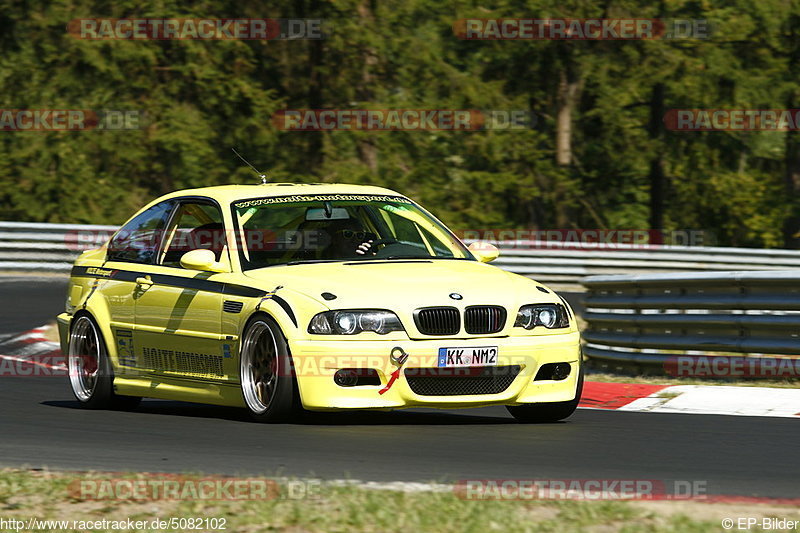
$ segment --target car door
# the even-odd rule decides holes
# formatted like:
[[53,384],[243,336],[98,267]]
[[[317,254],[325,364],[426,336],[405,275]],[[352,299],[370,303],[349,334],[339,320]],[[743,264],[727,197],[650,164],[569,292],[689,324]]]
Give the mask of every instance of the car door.
[[89,290],[97,294],[91,296],[105,299],[109,315],[113,339],[108,339],[107,343],[116,347],[109,352],[113,358],[116,352],[118,370],[116,375],[135,374],[138,366],[133,336],[135,325],[135,304],[138,293],[137,279],[146,274],[159,249],[164,230],[175,205],[175,201],[167,200],[150,207],[133,218],[120,229],[110,240],[103,268],[87,268],[86,274],[97,279]]
[[149,275],[138,283],[138,292],[135,302],[135,343],[142,356],[139,363],[148,372],[165,377],[181,379],[225,380],[224,360],[230,357],[230,342],[222,335],[221,322],[223,296],[222,292],[223,284],[215,279],[218,274],[186,269],[179,264],[181,256],[192,249],[205,248],[214,251],[219,262],[230,264],[221,210],[212,200],[194,198],[180,200],[164,233],[162,246]]

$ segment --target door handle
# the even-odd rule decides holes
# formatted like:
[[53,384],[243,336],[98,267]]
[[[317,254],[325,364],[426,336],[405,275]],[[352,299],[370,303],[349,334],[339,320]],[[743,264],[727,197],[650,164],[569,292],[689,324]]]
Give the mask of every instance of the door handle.
[[149,287],[153,285],[153,281],[151,280],[150,276],[143,276],[145,277],[140,277],[136,278],[136,281],[137,285],[143,286],[145,287]]

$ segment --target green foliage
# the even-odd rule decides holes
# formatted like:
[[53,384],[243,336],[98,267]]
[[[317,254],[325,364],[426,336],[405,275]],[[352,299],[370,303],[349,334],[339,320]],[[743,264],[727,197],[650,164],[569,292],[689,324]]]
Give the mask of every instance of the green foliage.
[[[664,86],[664,108],[784,108],[800,93],[791,65],[799,51],[792,24],[800,15],[798,5],[782,0],[715,2],[617,0],[594,4],[540,0],[499,0],[488,6],[475,0],[389,0],[307,0],[291,4],[269,0],[255,4],[207,0],[188,6],[174,0],[103,2],[95,0],[60,0],[50,3],[7,1],[0,18],[0,109],[137,109],[145,113],[140,130],[5,133],[0,136],[0,220],[120,223],[147,200],[177,188],[255,181],[255,176],[229,151],[233,146],[277,180],[365,183],[387,186],[414,197],[455,228],[648,228],[650,213],[650,171],[652,160],[661,158],[667,182],[663,197],[665,229],[703,229],[714,233],[719,244],[781,247],[783,223],[799,208],[797,194],[786,194],[786,134],[763,132],[674,133],[651,125],[650,100],[656,83]],[[328,37],[321,41],[97,41],[74,39],[65,29],[69,20],[79,17],[269,17],[324,18]],[[288,132],[278,130],[270,119],[277,110],[290,108],[532,109],[537,115],[536,127],[528,131]],[[710,19],[714,29],[710,39],[627,41],[465,41],[454,37],[453,21],[468,17],[586,17]],[[555,159],[559,78],[567,71],[579,89],[572,118],[573,165],[558,166]]]

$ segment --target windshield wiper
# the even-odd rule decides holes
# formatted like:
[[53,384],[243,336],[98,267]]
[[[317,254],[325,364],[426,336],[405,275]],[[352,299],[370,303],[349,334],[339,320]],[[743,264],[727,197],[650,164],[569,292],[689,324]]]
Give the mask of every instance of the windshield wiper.
[[416,259],[429,261],[434,260],[471,260],[470,258],[462,257],[431,256],[421,256],[399,255],[392,255],[387,257],[375,258],[376,259],[402,259],[406,260],[411,259]]
[[298,260],[290,261],[286,263],[279,263],[272,266],[289,265],[308,264],[319,263],[341,262],[344,260],[336,259],[313,259],[311,260]]

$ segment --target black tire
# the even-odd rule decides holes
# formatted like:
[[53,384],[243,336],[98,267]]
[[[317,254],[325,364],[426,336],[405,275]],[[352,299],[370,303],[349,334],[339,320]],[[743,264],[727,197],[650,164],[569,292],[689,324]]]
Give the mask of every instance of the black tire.
[[114,375],[103,336],[94,319],[89,314],[81,314],[74,318],[71,325],[67,364],[70,383],[73,394],[82,407],[89,409],[106,409],[127,410],[135,408],[141,401],[140,397],[116,395],[113,390]]
[[243,399],[250,415],[256,422],[277,423],[290,421],[298,414],[296,386],[291,358],[285,338],[277,323],[270,317],[265,314],[257,314],[249,320],[243,332],[240,353],[240,380]]
[[583,366],[581,363],[579,374],[575,398],[571,401],[507,406],[507,409],[518,422],[523,423],[550,423],[565,419],[572,415],[577,408],[581,398],[584,380],[584,373]]

